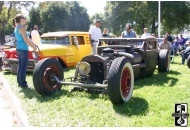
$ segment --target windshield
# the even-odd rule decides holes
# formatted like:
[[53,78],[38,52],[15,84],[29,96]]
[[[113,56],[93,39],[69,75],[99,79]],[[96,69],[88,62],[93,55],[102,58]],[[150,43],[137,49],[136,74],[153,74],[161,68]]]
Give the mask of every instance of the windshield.
[[69,45],[70,43],[69,37],[68,36],[66,37],[42,37],[41,40],[42,38],[41,43],[44,44],[54,44],[65,45]]

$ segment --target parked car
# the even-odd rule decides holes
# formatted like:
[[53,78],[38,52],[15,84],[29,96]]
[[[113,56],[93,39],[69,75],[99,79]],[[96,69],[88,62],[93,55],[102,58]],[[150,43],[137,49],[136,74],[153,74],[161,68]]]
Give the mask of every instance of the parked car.
[[165,72],[169,71],[170,63],[170,55],[169,51],[165,49],[158,51],[158,45],[156,37],[150,37],[146,39],[132,38],[103,38],[99,39],[99,43],[105,42],[109,45],[105,46],[98,46],[98,55],[90,55],[83,57],[81,61],[77,64],[75,73],[71,78],[64,79],[64,74],[61,63],[54,57],[50,58],[45,58],[39,61],[35,67],[33,74],[33,84],[36,91],[41,95],[50,95],[61,89],[62,85],[74,85],[76,89],[85,89],[89,91],[107,91],[110,99],[113,104],[121,104],[129,101],[132,96],[133,91],[134,87],[134,80],[146,77],[152,76],[158,64],[158,72]]
[[164,38],[157,38],[158,46],[162,41],[163,43]]
[[3,64],[3,60],[2,60],[5,53],[3,50],[10,49],[11,48],[15,48],[16,47],[15,44],[15,38],[12,36],[11,35],[10,41],[9,41],[6,43],[2,45],[0,45],[0,68]]
[[190,39],[190,35],[186,34],[182,34],[185,39],[185,41],[189,40]]
[[[63,68],[73,67],[77,65],[77,61],[78,62],[85,56],[91,54],[91,47],[89,33],[87,32],[66,31],[65,31],[61,31],[63,32],[52,32],[44,33],[41,37],[41,43],[42,44],[38,45],[38,50],[34,53],[30,47],[29,52],[29,60],[28,64],[27,71],[33,71],[34,68],[36,63],[40,60],[44,58],[55,58],[59,61]],[[17,73],[18,63],[18,58],[16,53],[16,49],[15,48],[13,49],[8,49],[4,50],[5,55],[4,53],[3,64],[2,69],[5,71],[9,71],[15,74]]]

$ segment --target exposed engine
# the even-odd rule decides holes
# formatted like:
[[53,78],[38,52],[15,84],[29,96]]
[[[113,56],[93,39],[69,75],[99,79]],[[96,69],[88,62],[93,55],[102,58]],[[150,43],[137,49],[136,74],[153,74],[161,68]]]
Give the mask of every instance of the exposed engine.
[[[101,48],[101,52],[99,57],[99,55],[93,55],[87,56],[82,59],[82,62],[88,62],[86,63],[82,63],[81,66],[85,66],[80,68],[89,68],[89,67],[86,66],[90,66],[90,69],[89,73],[84,75],[85,74],[79,76],[81,76],[80,82],[85,83],[89,82],[94,83],[102,83],[106,82],[110,66],[111,66],[113,60],[119,57],[123,56],[128,57],[133,60],[130,62],[135,63],[140,63],[142,59],[142,56],[139,56],[140,54],[136,52],[133,52],[132,47],[117,47],[113,48]],[[87,70],[88,69],[83,69],[80,73],[86,72]],[[90,65],[87,65],[88,64]]]
[[[83,58],[81,62],[88,62],[84,64],[85,63],[83,63],[85,67],[80,67],[85,69],[83,69],[83,72],[88,70],[84,68],[89,68],[89,67],[86,66],[90,66],[90,69],[89,73],[82,76],[82,78],[86,83],[86,81],[90,81],[92,83],[103,83],[103,80],[104,82],[106,76],[106,72],[107,60],[103,57],[96,55],[89,55],[91,56],[87,56]],[[80,70],[79,72],[81,73]],[[88,64],[90,65],[87,65]]]
[[105,58],[107,61],[113,59],[114,57],[114,49],[110,48],[106,48],[102,50],[102,52],[101,56]]

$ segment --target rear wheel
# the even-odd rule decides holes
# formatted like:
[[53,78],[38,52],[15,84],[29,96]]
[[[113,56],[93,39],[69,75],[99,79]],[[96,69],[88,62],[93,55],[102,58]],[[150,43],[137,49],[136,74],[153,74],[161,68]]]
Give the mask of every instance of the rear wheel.
[[115,59],[110,67],[110,68],[108,76],[108,94],[110,99],[113,104],[122,104],[123,102],[127,102],[131,99],[133,91],[134,85],[134,74],[133,69],[131,63],[129,59],[124,57],[120,57],[116,59]]
[[41,95],[50,95],[57,91],[61,90],[62,85],[58,84],[54,79],[53,76],[56,76],[59,80],[63,80],[63,72],[62,67],[59,62],[55,59],[46,58],[41,60],[40,60],[35,67],[33,73],[33,82],[35,90]]
[[169,71],[170,65],[170,55],[168,50],[164,49],[162,50],[160,50],[158,60],[158,71],[161,72],[165,72]]
[[187,59],[187,65],[190,70],[190,54]]

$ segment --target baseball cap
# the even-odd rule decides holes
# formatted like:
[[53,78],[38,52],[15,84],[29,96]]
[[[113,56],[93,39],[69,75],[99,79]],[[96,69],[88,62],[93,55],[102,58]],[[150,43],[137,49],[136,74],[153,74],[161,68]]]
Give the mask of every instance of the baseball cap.
[[94,22],[97,23],[99,23],[97,22],[102,23],[100,19],[98,19]]

